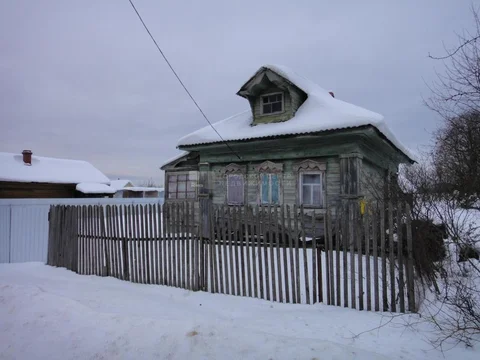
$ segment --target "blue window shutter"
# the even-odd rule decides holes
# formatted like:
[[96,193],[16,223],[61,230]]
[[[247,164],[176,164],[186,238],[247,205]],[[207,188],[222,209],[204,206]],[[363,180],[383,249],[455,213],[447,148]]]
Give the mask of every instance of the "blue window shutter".
[[271,177],[271,199],[272,203],[276,204],[279,203],[279,188],[278,175],[274,174],[272,174]]
[[269,203],[269,175],[267,174],[262,174],[261,177],[261,202],[263,204],[265,204]]

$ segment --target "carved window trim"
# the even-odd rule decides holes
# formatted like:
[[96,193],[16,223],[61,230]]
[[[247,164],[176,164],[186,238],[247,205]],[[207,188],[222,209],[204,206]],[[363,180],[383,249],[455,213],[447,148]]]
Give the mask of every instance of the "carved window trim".
[[281,163],[276,163],[267,160],[258,165],[255,166],[255,171],[261,173],[273,173],[277,174],[283,172],[283,164]]
[[293,165],[293,170],[298,173],[301,172],[313,172],[318,171],[325,172],[326,170],[326,163],[307,159],[297,163]]
[[247,169],[246,165],[241,165],[234,163],[229,163],[223,170],[223,175],[236,174],[243,174],[245,175],[247,171]]

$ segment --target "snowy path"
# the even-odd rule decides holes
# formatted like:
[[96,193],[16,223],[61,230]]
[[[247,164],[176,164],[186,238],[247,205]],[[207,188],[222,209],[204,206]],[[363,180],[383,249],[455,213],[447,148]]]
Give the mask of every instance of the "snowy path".
[[[297,305],[273,303],[256,299],[204,293],[195,293],[165,286],[135,284],[110,278],[77,275],[64,269],[52,268],[38,263],[0,264],[0,359],[31,359],[35,358],[64,359],[138,359],[143,358],[178,359],[438,359],[443,355],[424,341],[430,329],[428,324],[417,325],[417,331],[402,326],[405,322],[419,319],[408,315],[396,318],[382,329],[368,332],[355,339],[353,335],[376,327],[389,319],[377,313],[370,313],[324,305]],[[445,353],[447,359],[477,359],[480,353],[459,347]]]

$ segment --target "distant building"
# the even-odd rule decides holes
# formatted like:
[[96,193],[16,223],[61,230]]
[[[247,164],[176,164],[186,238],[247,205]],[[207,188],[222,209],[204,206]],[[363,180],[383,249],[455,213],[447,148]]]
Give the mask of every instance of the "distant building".
[[68,198],[91,197],[112,197],[116,191],[109,186],[110,180],[102,172],[86,161],[53,158],[34,156],[30,150],[25,150],[20,154],[0,152],[0,198]]

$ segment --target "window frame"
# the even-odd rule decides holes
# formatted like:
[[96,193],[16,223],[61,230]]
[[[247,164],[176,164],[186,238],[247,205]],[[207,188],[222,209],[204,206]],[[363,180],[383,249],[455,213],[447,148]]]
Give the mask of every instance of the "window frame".
[[[232,172],[234,173],[227,173],[225,178],[226,182],[226,201],[227,205],[244,205],[245,203],[245,184],[246,178],[245,174],[237,172]],[[231,176],[237,176],[241,177],[243,184],[242,188],[241,186],[242,192],[242,198],[240,203],[230,201],[230,194],[229,177]]]
[[[259,183],[260,187],[260,201],[259,201],[261,205],[279,205],[280,203],[280,177],[278,172],[260,172],[260,179]],[[268,196],[268,202],[264,203],[263,200],[263,187],[262,176],[264,176],[265,175],[269,176],[268,177],[268,187],[269,191]],[[273,202],[272,199],[272,175],[278,176],[277,177],[277,187],[278,187],[277,191],[278,197],[277,202]]]
[[[299,171],[298,176],[298,184],[299,204],[307,208],[312,208],[325,209],[325,185],[326,171],[322,170],[306,170],[304,171]],[[303,175],[320,175],[320,184],[318,184],[320,187],[320,197],[321,201],[320,204],[313,204],[313,190],[311,196],[312,204],[303,204]]]
[[[260,98],[260,109],[261,115],[266,115],[264,116],[279,114],[284,112],[285,106],[285,99],[284,92],[273,92],[275,93],[270,93],[261,95]],[[264,104],[263,99],[270,96],[274,96],[272,95],[280,95],[282,96],[281,105],[281,109],[282,110],[273,112],[265,113],[264,110]],[[270,102],[266,104],[271,104],[279,102],[277,101],[275,102]]]
[[[166,174],[166,181],[165,183],[167,188],[165,194],[164,192],[164,197],[165,201],[193,201],[197,200],[198,194],[198,183],[199,175],[198,171],[192,171],[187,171],[171,172]],[[178,197],[179,192],[178,189],[178,176],[181,176],[184,175],[187,177],[185,181],[185,191],[181,191],[181,193],[185,193],[185,197]],[[175,198],[170,197],[171,192],[171,188],[170,184],[175,183],[176,185]],[[170,182],[170,176],[177,176],[177,182]],[[193,191],[188,191],[188,185],[189,181],[192,182]],[[190,174],[195,172],[195,179],[190,179]],[[188,193],[194,193],[193,197],[187,197]]]

